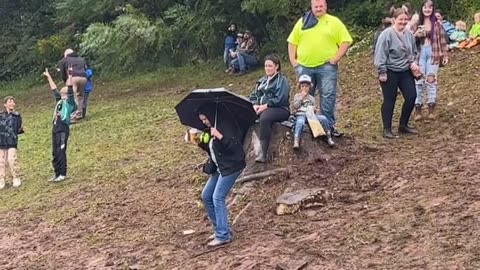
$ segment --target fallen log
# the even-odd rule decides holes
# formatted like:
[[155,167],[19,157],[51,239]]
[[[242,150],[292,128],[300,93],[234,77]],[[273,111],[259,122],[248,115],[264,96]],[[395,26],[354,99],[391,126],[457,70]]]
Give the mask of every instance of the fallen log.
[[247,182],[259,179],[261,179],[281,173],[290,171],[289,170],[289,168],[276,168],[278,169],[274,169],[258,173],[251,174],[243,177],[236,180],[236,184],[240,185]]

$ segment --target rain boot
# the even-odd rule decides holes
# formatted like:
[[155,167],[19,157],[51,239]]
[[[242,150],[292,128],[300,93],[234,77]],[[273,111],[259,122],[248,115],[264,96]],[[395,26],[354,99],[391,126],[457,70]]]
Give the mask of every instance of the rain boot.
[[267,155],[269,143],[267,140],[260,140],[260,143],[261,147],[260,152],[255,161],[260,163],[264,163],[267,162]]
[[294,137],[294,140],[293,149],[299,149],[300,147],[300,137]]
[[416,104],[415,106],[414,119],[415,121],[419,121],[422,120],[422,104]]
[[428,105],[428,116],[427,116],[429,120],[434,120],[436,118],[435,111],[435,104],[433,103],[429,104]]

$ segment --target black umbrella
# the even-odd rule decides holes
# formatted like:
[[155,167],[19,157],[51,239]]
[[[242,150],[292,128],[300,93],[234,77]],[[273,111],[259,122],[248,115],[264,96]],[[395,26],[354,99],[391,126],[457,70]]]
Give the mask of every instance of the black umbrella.
[[231,92],[223,88],[218,88],[214,89],[199,89],[193,91],[183,99],[180,103],[174,106],[182,124],[193,128],[202,129],[206,127],[200,120],[198,116],[198,109],[205,105],[211,104],[217,110],[221,107],[222,111],[228,111],[232,117],[236,120],[240,128],[245,131],[254,123],[258,117],[251,102],[246,98]]

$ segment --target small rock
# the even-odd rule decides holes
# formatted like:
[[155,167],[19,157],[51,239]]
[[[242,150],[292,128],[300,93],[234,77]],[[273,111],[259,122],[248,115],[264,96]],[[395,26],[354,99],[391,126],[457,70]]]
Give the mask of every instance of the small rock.
[[183,230],[183,235],[190,235],[195,233],[195,230],[185,230],[184,232]]
[[142,267],[138,264],[133,265],[129,266],[129,270],[142,270]]

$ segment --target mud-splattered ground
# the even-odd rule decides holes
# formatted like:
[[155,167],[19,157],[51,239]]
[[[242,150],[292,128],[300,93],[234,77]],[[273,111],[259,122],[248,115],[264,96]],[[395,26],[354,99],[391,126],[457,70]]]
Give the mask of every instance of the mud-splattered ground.
[[[236,234],[235,241],[225,248],[202,254],[211,231],[203,210],[198,206],[199,186],[192,183],[193,168],[179,168],[175,175],[152,171],[129,175],[127,181],[114,185],[107,184],[87,185],[47,205],[33,206],[0,214],[0,269],[180,269],[295,269],[307,262],[305,269],[480,269],[480,105],[480,55],[479,50],[452,55],[451,64],[441,70],[438,112],[436,121],[413,123],[422,134],[385,141],[381,138],[378,86],[371,71],[371,60],[368,55],[347,60],[342,64],[340,127],[348,136],[340,140],[336,149],[321,148],[331,159],[296,164],[290,176],[273,177],[255,185],[256,189],[231,208],[231,216],[235,217],[248,201],[253,205],[240,218],[233,228]],[[335,195],[324,208],[308,210],[289,216],[275,216],[275,198],[286,189],[321,186]],[[62,213],[62,222],[55,222],[53,213]],[[196,230],[192,235],[182,235],[184,230]]]

